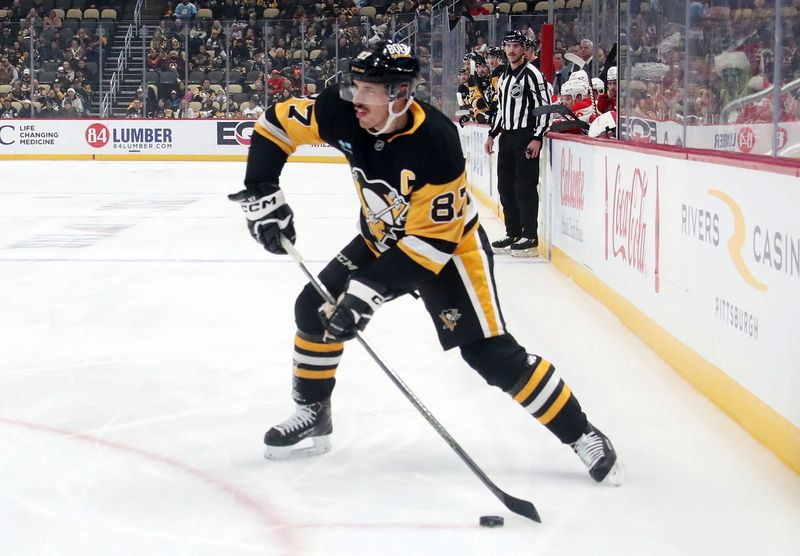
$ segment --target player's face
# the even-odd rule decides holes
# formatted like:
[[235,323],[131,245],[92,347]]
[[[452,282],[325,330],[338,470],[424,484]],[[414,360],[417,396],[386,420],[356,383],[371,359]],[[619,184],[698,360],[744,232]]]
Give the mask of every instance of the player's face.
[[486,65],[480,64],[476,66],[476,70],[479,76],[482,77],[487,77],[490,73],[489,67]]
[[490,69],[493,70],[499,65],[499,59],[497,56],[493,55],[488,55],[487,58],[487,62]]
[[508,42],[503,45],[503,47],[509,62],[513,65],[520,62],[524,55],[524,49],[522,45],[518,43]]
[[559,102],[564,106],[571,109],[572,107],[575,103],[575,98],[571,95],[560,95],[559,98]]
[[[399,100],[391,101],[387,92],[386,86],[382,84],[353,81],[353,103],[357,118],[361,127],[365,129],[380,129],[386,122],[389,116],[389,109],[390,103],[394,103],[393,112],[399,112],[408,100],[403,94]],[[406,88],[407,93],[407,86],[401,85]]]
[[610,97],[615,98],[617,94],[617,82],[615,81],[609,81],[607,85],[608,93],[607,93]]

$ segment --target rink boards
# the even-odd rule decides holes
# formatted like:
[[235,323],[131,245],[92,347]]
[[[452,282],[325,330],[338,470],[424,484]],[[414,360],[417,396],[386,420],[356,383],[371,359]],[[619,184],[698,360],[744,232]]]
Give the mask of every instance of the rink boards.
[[[545,246],[556,265],[615,312],[624,322],[690,382],[800,473],[800,405],[796,401],[800,388],[800,347],[796,332],[800,310],[800,225],[795,212],[800,203],[800,163],[752,156],[709,154],[705,151],[667,147],[638,146],[560,134],[548,141],[543,179],[540,229],[548,239]],[[481,152],[487,129],[468,125],[461,130],[472,186],[485,201],[497,203],[495,161]]]
[[[245,161],[255,120],[184,120],[164,119],[54,120],[0,120],[0,159],[146,160],[163,161],[176,160]],[[339,151],[325,144],[300,146],[289,160],[300,162],[344,162],[344,158]]]

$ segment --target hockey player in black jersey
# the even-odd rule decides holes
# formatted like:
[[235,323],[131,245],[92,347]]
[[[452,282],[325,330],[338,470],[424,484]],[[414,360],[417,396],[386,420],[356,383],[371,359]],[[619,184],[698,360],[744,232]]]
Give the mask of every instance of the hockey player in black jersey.
[[486,56],[487,64],[490,70],[491,80],[492,86],[496,96],[497,95],[498,87],[498,81],[500,77],[506,69],[504,62],[503,53],[502,49],[498,47],[489,47],[486,52]]
[[327,304],[309,283],[296,299],[292,397],[298,406],[292,417],[268,430],[265,439],[267,459],[282,459],[302,450],[298,446],[305,438],[314,441],[307,454],[327,452],[332,431],[331,397],[345,342],[356,337],[383,303],[415,290],[422,299],[444,349],[459,348],[465,361],[491,385],[501,388],[579,455],[594,480],[620,483],[622,471],[610,441],[589,423],[577,400],[549,361],[527,352],[506,330],[497,296],[493,274],[492,251],[466,186],[464,159],[456,127],[441,112],[414,98],[420,65],[406,45],[381,42],[351,60],[349,74],[339,88],[327,88],[316,99],[294,98],[270,107],[257,122],[251,141],[243,190],[229,197],[243,208],[251,236],[272,253],[285,253],[280,243],[281,235],[295,241],[293,215],[277,183],[288,156],[301,144],[325,142],[340,149],[348,160],[360,202],[360,234],[353,238],[320,273],[319,278],[337,301],[335,305]]

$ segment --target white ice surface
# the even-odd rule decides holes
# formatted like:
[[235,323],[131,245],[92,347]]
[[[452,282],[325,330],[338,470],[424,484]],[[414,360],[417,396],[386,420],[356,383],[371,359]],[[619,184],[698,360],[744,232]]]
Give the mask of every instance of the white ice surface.
[[[553,361],[595,424],[612,438],[629,474],[621,489],[594,485],[577,457],[502,393],[488,387],[453,352],[442,353],[421,302],[405,298],[386,304],[366,331],[386,359],[489,476],[510,494],[533,501],[545,521],[539,525],[509,513],[463,464],[358,345],[348,345],[334,396],[333,451],[323,457],[273,463],[262,459],[262,433],[289,415],[294,298],[305,282],[294,262],[262,252],[249,237],[237,207],[224,198],[242,182],[243,163],[13,162],[0,163],[0,555],[459,555],[680,555],[799,554],[800,479],[652,353],[608,311],[548,264],[497,259],[497,279],[509,330],[529,349]],[[287,165],[284,188],[297,215],[298,247],[316,270],[355,234],[356,200],[346,167],[337,165]],[[503,529],[480,529],[479,515],[504,515]],[[499,233],[499,222],[485,217],[489,233]]]

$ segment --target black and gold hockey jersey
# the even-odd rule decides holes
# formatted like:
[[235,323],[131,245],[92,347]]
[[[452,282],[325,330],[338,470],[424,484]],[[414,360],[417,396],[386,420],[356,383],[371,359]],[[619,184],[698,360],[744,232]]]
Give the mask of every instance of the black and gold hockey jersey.
[[408,291],[416,284],[439,273],[461,243],[468,240],[478,227],[477,211],[466,190],[465,163],[456,127],[440,112],[426,103],[415,100],[409,109],[409,121],[405,128],[391,134],[374,136],[360,127],[352,103],[340,99],[336,86],[324,90],[316,99],[301,98],[291,99],[269,108],[257,122],[251,144],[245,183],[248,188],[265,193],[274,192],[281,171],[289,155],[301,144],[327,143],[341,151],[348,160],[361,204],[360,231],[370,248],[378,257],[367,271],[367,277],[385,284],[393,291]]
[[501,75],[505,72],[506,66],[505,64],[499,64],[491,73],[491,83],[492,89],[494,96],[494,105],[496,109],[499,96],[499,80]]

